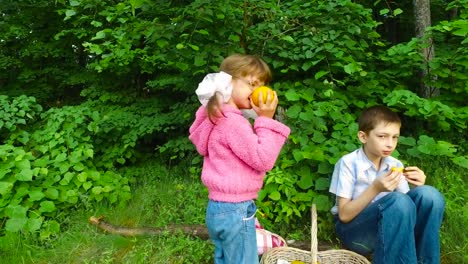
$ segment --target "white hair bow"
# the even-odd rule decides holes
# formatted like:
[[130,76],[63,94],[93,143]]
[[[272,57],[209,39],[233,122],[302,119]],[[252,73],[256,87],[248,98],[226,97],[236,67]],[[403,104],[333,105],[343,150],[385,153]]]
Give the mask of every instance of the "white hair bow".
[[232,90],[232,83],[231,85],[232,76],[222,71],[218,73],[211,73],[206,75],[203,80],[199,83],[198,87],[195,91],[201,104],[204,106],[206,106],[209,100],[216,92],[220,92],[223,97],[223,102],[228,102],[231,96]]

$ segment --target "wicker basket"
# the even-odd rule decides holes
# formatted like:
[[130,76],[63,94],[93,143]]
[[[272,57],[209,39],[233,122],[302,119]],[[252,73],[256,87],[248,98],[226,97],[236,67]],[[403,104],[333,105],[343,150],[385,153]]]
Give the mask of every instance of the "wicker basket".
[[277,264],[278,260],[284,260],[290,262],[297,260],[301,261],[307,264],[314,264],[318,263],[323,264],[330,264],[334,263],[345,264],[370,264],[370,262],[364,257],[358,254],[348,250],[329,250],[318,252],[317,233],[317,216],[315,203],[313,204],[311,210],[312,219],[311,228],[311,251],[307,251],[290,247],[278,247],[268,250],[261,258],[260,264]]

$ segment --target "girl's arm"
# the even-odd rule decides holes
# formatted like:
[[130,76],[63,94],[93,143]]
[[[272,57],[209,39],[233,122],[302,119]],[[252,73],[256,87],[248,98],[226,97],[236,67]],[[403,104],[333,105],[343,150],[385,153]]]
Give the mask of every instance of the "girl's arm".
[[393,191],[398,185],[402,176],[402,173],[397,171],[390,171],[387,175],[378,178],[357,198],[353,200],[348,198],[338,197],[338,212],[339,218],[341,222],[347,223],[351,221],[368,206],[375,197],[381,192],[389,191]]

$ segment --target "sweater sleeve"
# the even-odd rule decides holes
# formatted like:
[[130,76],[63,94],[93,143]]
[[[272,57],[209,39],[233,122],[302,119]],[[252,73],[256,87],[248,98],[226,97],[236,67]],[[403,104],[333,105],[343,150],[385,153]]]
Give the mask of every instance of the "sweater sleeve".
[[[255,121],[253,128],[247,120],[243,117],[233,116],[230,122],[228,122],[229,127],[226,134],[227,143],[234,154],[244,162],[255,170],[259,171],[266,172],[272,169],[287,138],[289,136],[290,130],[287,126],[273,119],[262,117],[258,117]],[[234,123],[232,119],[236,120]]]
[[214,125],[209,119],[205,109],[202,105],[196,113],[196,117],[194,121],[189,130],[189,138],[196,147],[197,150],[200,155],[205,156],[208,154],[208,142],[210,134],[213,129]]

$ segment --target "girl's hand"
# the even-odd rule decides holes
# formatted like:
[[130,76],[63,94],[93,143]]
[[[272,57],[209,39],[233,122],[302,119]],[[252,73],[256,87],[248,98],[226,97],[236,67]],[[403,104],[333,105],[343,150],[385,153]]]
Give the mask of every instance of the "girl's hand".
[[422,170],[415,166],[410,166],[412,167],[405,167],[403,174],[406,178],[409,183],[416,186],[424,185],[425,184],[426,176]]
[[278,104],[278,98],[276,92],[271,92],[269,91],[268,93],[266,102],[263,102],[263,95],[261,91],[259,94],[259,105],[258,107],[253,103],[252,98],[250,100],[252,108],[257,114],[258,116],[262,116],[270,118],[273,118]]
[[390,170],[387,174],[381,177],[376,178],[373,184],[380,192],[391,192],[395,190],[397,188],[400,181],[403,176],[402,172]]

